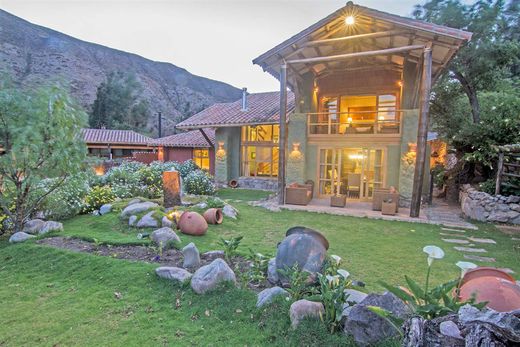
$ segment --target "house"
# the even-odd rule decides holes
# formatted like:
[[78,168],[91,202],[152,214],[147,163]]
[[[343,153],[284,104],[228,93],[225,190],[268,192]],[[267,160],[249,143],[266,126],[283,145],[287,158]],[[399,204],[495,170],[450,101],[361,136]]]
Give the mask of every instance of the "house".
[[148,143],[153,140],[148,137],[131,130],[96,129],[82,129],[82,134],[88,149],[88,154],[92,156],[104,157],[110,160],[116,159],[133,157],[135,152],[153,153],[153,148],[148,147]]
[[371,200],[377,188],[394,187],[399,191],[401,203],[411,206],[410,217],[419,216],[422,193],[428,191],[426,175],[428,171],[427,138],[431,86],[462,45],[471,39],[471,33],[447,27],[394,15],[348,2],[345,6],[254,59],[254,63],[280,81],[280,93],[252,94],[243,100],[241,109],[238,101],[231,106],[224,104],[215,105],[179,124],[178,128],[187,129],[211,127],[216,129],[216,177],[220,182],[251,177],[268,181],[277,186],[279,202],[284,204],[286,184],[313,181],[314,197],[326,197],[342,194],[354,199]]
[[[238,179],[241,187],[264,189],[276,189],[278,172],[279,130],[279,114],[280,92],[272,92],[248,94],[244,88],[242,98],[234,102],[214,104],[175,126],[180,129],[213,129],[214,139],[217,148],[215,154],[215,180],[221,184],[226,184],[233,179]],[[294,109],[294,95],[289,92],[288,105],[289,112]]]
[[215,171],[215,131],[212,129],[200,129],[176,134],[153,140],[148,144],[158,148],[158,160],[165,161],[173,161],[182,162],[191,159],[202,169],[214,175]]

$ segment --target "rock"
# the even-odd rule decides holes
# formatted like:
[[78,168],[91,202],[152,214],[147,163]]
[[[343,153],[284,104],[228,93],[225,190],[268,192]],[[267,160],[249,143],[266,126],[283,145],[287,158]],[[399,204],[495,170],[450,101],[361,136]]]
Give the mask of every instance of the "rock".
[[440,332],[443,335],[451,337],[458,339],[464,339],[461,335],[460,329],[458,327],[453,321],[449,320],[447,321],[441,322],[439,326]]
[[214,251],[209,251],[202,254],[203,257],[208,258],[212,260],[218,258],[224,258],[225,254],[224,251],[220,250],[212,250]]
[[398,333],[392,325],[384,319],[366,308],[366,306],[377,306],[391,312],[395,316],[404,320],[409,314],[409,310],[405,304],[393,294],[388,292],[382,295],[373,293],[368,295],[363,301],[353,306],[349,313],[344,326],[344,333],[352,336],[358,345],[366,345],[375,344],[380,341],[396,336]]
[[188,271],[184,269],[176,267],[170,267],[164,266],[156,269],[155,271],[158,276],[169,280],[177,281],[183,283],[190,280],[192,276],[192,274]]
[[481,238],[469,237],[468,239],[473,242],[480,243],[492,244],[496,244],[496,241],[492,239],[485,238]]
[[147,211],[158,206],[159,205],[153,202],[137,202],[139,203],[134,203],[130,205],[129,205],[122,211],[121,216],[124,217],[128,217],[128,216],[137,214],[143,212]]
[[31,238],[33,238],[36,236],[23,232],[16,232],[9,238],[9,242],[12,243],[20,243],[25,241]]
[[186,268],[195,268],[200,266],[200,256],[199,252],[197,248],[193,242],[191,242],[182,249],[182,251],[184,258],[183,267]]
[[209,291],[214,289],[221,283],[228,281],[236,284],[236,278],[234,273],[225,261],[219,258],[217,258],[212,262],[208,265],[203,266],[198,269],[194,274],[191,282],[191,286],[194,291],[199,294],[203,294]]
[[163,249],[174,248],[175,244],[182,242],[175,232],[171,228],[167,227],[163,227],[154,231],[153,231],[150,237],[153,243],[160,247],[162,245]]
[[161,226],[164,227],[171,227],[173,226],[173,222],[165,216],[164,215],[161,221]]
[[509,340],[516,342],[520,342],[520,319],[511,313],[507,312],[498,312],[491,309],[485,309],[481,311],[474,307],[469,305],[465,305],[460,308],[458,313],[459,317],[459,322],[466,326],[470,324],[484,324],[493,326],[497,328],[501,331],[501,335],[505,335]]
[[228,204],[227,204],[223,207],[222,211],[224,215],[225,216],[233,219],[237,219],[238,214],[238,210],[236,209],[232,206]]
[[129,226],[135,226],[135,225],[137,221],[137,217],[136,215],[132,215],[131,217],[130,215],[129,222]]
[[208,205],[207,204],[206,202],[201,202],[197,204],[194,206],[197,208],[203,209],[206,209]]
[[127,205],[127,207],[134,204],[140,203],[142,201],[138,198],[133,198],[135,199],[130,200]]
[[111,212],[112,208],[112,204],[105,204],[101,206],[99,210],[100,215],[104,215],[110,212]]
[[45,223],[46,222],[40,219],[34,219],[25,223],[22,232],[29,234],[37,234],[41,228],[42,228]]
[[96,216],[100,216],[100,214],[99,210],[95,210],[91,212],[91,215]]
[[516,196],[512,195],[507,198],[506,203],[510,204],[515,203],[519,203],[520,201],[520,196]]
[[159,222],[153,217],[155,212],[156,211],[151,211],[143,216],[137,223],[136,225],[138,228],[153,227],[157,227],[159,226]]
[[357,290],[351,289],[345,289],[344,291],[347,296],[347,301],[350,302],[359,303],[363,301],[368,295],[368,294],[362,292]]
[[500,211],[492,211],[488,218],[488,221],[492,222],[496,222],[507,223],[510,219],[514,219],[519,216],[519,213],[515,211],[506,211],[508,212]]
[[279,295],[287,296],[287,298],[290,294],[285,290],[277,286],[274,287],[265,289],[258,293],[257,298],[257,302],[256,307],[259,308],[263,306],[272,302],[276,296],[281,296]]
[[276,266],[276,258],[271,258],[268,263],[267,280],[272,284],[276,284],[279,282],[279,278],[278,273]]
[[43,226],[39,231],[38,233],[41,234],[45,234],[49,232],[59,231],[63,231],[63,227],[62,223],[53,221],[46,221]]
[[465,254],[462,256],[466,259],[483,262],[496,262],[496,258],[477,256],[475,255]]
[[325,312],[322,302],[315,302],[303,299],[295,302],[290,306],[290,315],[291,325],[294,330],[297,327],[305,317],[309,317],[319,319]]

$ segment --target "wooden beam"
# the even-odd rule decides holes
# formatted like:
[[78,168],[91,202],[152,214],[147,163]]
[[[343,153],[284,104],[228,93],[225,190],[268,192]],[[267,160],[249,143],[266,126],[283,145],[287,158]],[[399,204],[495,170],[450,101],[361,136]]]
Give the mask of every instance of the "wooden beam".
[[299,64],[320,63],[332,61],[345,60],[355,58],[366,57],[371,56],[393,54],[411,51],[412,50],[424,49],[425,45],[413,45],[411,46],[406,46],[394,48],[371,51],[368,51],[329,56],[290,60],[285,63],[289,64]]
[[409,31],[397,30],[388,30],[390,31],[385,31],[368,33],[356,35],[352,35],[348,36],[321,40],[309,41],[302,45],[302,47],[314,46],[319,45],[329,45],[338,43],[342,43],[347,41],[363,39],[372,39],[391,36],[402,34],[405,34]]
[[432,73],[432,54],[431,43],[424,48],[423,55],[423,62],[421,80],[421,96],[416,152],[416,158],[413,183],[411,203],[410,213],[410,217],[419,217],[421,205],[421,198],[424,179],[424,170],[426,158],[427,137],[429,117],[429,106],[431,89]]
[[210,146],[210,147],[214,147],[214,145],[209,138],[202,128],[199,128],[200,133],[202,134],[206,141]]
[[278,170],[278,201],[279,205],[283,205],[285,202],[285,161],[287,132],[286,130],[287,126],[286,122],[287,102],[287,89],[286,85],[287,75],[287,65],[283,63],[280,67],[280,90],[279,135],[279,147]]
[[499,159],[498,163],[496,180],[495,191],[495,195],[499,195],[500,194],[501,184],[502,175],[503,171],[504,161],[504,154],[505,153],[501,152],[499,154]]

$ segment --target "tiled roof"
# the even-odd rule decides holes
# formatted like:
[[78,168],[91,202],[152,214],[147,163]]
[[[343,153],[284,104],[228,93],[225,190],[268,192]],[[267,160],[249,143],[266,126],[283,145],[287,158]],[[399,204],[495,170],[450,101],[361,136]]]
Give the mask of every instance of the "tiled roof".
[[83,138],[86,143],[118,144],[146,145],[153,139],[146,136],[140,134],[134,131],[128,130],[97,129],[82,129]]
[[[213,127],[228,126],[238,126],[252,124],[272,124],[279,121],[279,111],[280,101],[279,92],[266,92],[262,93],[255,93],[247,95],[247,110],[242,112],[242,98],[232,103],[218,103],[211,106],[198,113],[184,121],[176,125],[177,128],[183,129]],[[294,111],[294,94],[288,91],[287,98],[287,113]]]
[[[157,146],[174,147],[206,148],[209,148],[210,146],[204,137],[199,130],[193,130],[164,137],[152,140],[149,144]],[[203,130],[213,144],[215,143],[215,129],[203,129]]]

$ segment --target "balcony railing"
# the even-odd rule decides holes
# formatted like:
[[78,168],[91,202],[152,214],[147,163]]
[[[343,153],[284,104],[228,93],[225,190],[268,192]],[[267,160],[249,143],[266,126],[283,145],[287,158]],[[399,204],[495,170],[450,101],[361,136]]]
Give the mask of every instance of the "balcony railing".
[[386,110],[382,111],[365,111],[349,112],[319,113],[311,113],[307,114],[308,135],[343,135],[347,136],[356,135],[395,135],[400,134],[401,130],[400,116],[403,111],[397,110]]

